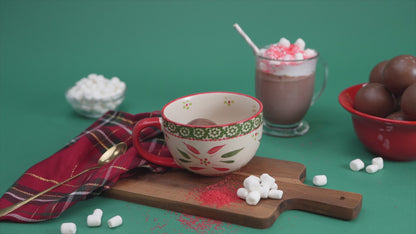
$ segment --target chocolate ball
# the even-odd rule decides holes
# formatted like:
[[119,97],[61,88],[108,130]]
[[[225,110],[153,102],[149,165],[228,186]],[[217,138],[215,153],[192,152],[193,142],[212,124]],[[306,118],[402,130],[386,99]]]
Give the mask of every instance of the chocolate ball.
[[202,118],[198,118],[196,119],[195,119],[189,122],[188,125],[201,126],[216,125],[216,123],[208,119]]
[[412,84],[416,82],[416,57],[409,55],[400,55],[391,59],[385,66],[383,73],[383,83],[390,92],[399,97],[407,87]]
[[386,88],[383,84],[377,83],[369,83],[362,87],[357,93],[355,97],[353,105],[355,109],[361,112],[371,115],[381,117],[385,117],[391,113],[395,110],[395,102],[393,96]]
[[403,112],[409,120],[416,120],[416,83],[411,85],[403,92],[403,93],[401,97],[401,108]]
[[386,60],[379,63],[375,66],[373,68],[370,73],[369,80],[369,82],[376,83],[383,83],[383,73],[385,66],[389,61],[390,60]]
[[409,120],[406,116],[402,111],[397,111],[393,113],[388,115],[386,118],[388,119],[397,120],[405,121],[409,121]]

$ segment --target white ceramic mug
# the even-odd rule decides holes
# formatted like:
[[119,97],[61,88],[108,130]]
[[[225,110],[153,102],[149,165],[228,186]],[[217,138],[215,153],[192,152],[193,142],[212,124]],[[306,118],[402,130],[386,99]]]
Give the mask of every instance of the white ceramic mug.
[[[163,166],[184,168],[198,174],[212,176],[226,174],[239,169],[248,163],[255,154],[259,146],[262,135],[263,115],[263,104],[256,98],[243,94],[231,92],[208,92],[190,95],[173,100],[164,106],[162,112],[162,117],[147,118],[138,122],[133,129],[133,144],[137,152],[150,162]],[[166,144],[173,158],[155,155],[148,152],[141,146],[139,139],[140,132],[146,127],[154,127],[159,128],[163,131]],[[192,124],[195,119],[202,119],[211,121],[209,125]]]

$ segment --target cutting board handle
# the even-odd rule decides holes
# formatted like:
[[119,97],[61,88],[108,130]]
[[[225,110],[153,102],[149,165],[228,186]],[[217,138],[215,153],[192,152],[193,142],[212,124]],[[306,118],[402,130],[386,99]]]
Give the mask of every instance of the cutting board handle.
[[[285,190],[290,191],[286,201],[280,204],[280,213],[286,210],[301,210],[319,214],[337,218],[347,220],[351,220],[356,218],[361,210],[362,202],[362,195],[357,193],[348,192],[328,189],[306,185],[299,181],[299,183],[292,183],[282,184],[282,187],[286,187]],[[290,190],[286,188],[290,186]]]

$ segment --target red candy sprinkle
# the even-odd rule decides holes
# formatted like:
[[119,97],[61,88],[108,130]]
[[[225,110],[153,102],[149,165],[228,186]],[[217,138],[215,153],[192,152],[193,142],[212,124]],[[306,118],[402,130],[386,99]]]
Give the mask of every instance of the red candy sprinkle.
[[218,208],[231,205],[231,203],[241,202],[241,199],[236,195],[236,191],[241,183],[241,181],[237,181],[234,176],[230,175],[225,177],[219,182],[215,184],[210,185],[206,187],[196,189],[190,194],[193,198],[201,203],[201,205],[204,205]]
[[265,51],[265,55],[269,58],[277,60],[295,60],[295,54],[299,53],[302,54],[305,59],[309,58],[311,57],[310,53],[309,55],[305,53],[305,50],[301,49],[298,45],[292,44],[288,47],[283,46],[278,43],[274,44],[273,44]]
[[224,223],[220,221],[209,219],[204,218],[185,214],[181,214],[183,215],[176,219],[183,224],[182,225],[189,229],[196,231],[198,233],[209,233],[208,231],[208,230],[212,230],[210,233],[216,233],[217,230],[225,231],[224,226],[223,228]]

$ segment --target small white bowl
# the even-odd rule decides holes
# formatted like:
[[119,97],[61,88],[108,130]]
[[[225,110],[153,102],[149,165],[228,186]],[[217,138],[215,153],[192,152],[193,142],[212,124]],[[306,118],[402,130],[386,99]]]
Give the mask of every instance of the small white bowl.
[[75,98],[68,94],[70,89],[68,89],[65,95],[68,102],[78,114],[90,118],[99,118],[105,113],[110,110],[117,110],[122,103],[125,97],[125,89],[123,92],[105,99],[88,99],[84,98],[80,99]]

